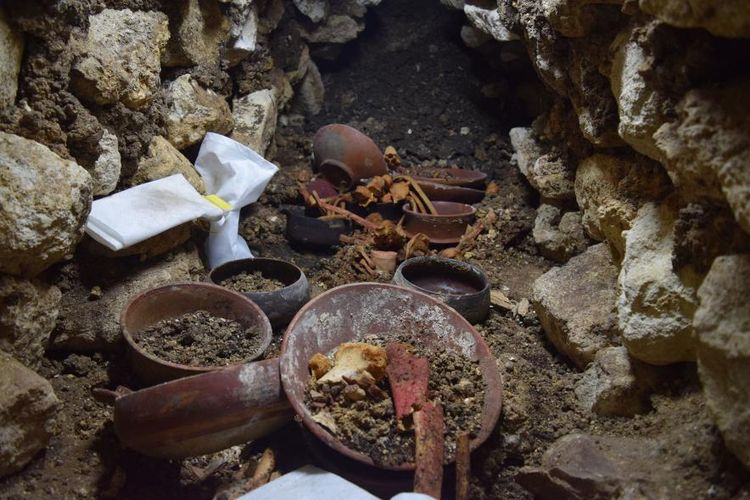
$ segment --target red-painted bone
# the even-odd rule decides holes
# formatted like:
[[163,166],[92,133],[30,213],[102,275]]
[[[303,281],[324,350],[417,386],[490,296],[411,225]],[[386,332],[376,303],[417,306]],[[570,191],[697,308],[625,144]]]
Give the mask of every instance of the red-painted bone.
[[429,495],[435,498],[441,498],[441,490],[443,474],[444,436],[445,431],[443,410],[440,404],[429,401],[424,403],[421,409],[414,413],[415,436],[416,446],[416,465],[414,487],[415,492]]
[[427,359],[414,356],[404,344],[393,343],[386,346],[386,351],[388,362],[386,370],[390,385],[397,420],[400,421],[422,405],[426,400],[429,372],[429,364]]

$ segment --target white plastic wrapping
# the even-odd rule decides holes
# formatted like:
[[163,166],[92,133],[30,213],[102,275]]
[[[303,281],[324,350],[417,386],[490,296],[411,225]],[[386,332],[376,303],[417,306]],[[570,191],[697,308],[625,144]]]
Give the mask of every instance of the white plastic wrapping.
[[211,222],[210,234],[207,243],[206,252],[210,267],[214,268],[228,261],[253,257],[244,239],[238,234],[239,224],[239,212],[242,207],[257,201],[278,168],[251,149],[233,140],[215,133],[208,133],[204,139],[194,166],[202,176],[208,193],[217,195],[233,207],[222,219]]
[[180,174],[170,176],[143,184],[94,201],[85,226],[85,231],[95,240],[114,251],[129,247],[186,222],[199,218],[219,219],[224,215],[224,211],[201,196],[189,182]]

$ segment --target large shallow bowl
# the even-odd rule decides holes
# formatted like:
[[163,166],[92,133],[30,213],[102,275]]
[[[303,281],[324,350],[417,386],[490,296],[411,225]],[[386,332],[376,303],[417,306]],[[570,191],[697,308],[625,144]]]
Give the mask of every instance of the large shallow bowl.
[[376,465],[369,456],[348,447],[312,419],[312,414],[304,403],[304,395],[311,378],[308,368],[308,361],[316,353],[329,353],[344,342],[360,341],[368,335],[390,336],[409,330],[421,331],[420,340],[424,346],[458,353],[478,362],[486,388],[480,431],[470,444],[473,450],[487,439],[495,426],[501,410],[502,394],[502,383],[495,359],[484,340],[462,316],[442,302],[420,292],[389,284],[357,283],[337,287],[316,297],[300,310],[288,327],[282,344],[280,367],[282,384],[292,406],[306,428],[326,445],[348,458],[364,464],[390,470],[414,470],[414,463],[406,463],[395,466]]
[[133,392],[119,394],[113,391],[97,389],[97,396],[113,404],[115,432],[124,446],[150,456],[173,459],[206,454],[262,437],[290,421],[294,414],[280,385],[278,359],[274,358],[180,379]]
[[431,243],[448,245],[457,244],[465,232],[467,226],[472,223],[475,217],[476,209],[468,204],[440,201],[434,201],[433,205],[438,214],[421,213],[414,211],[408,203],[403,206],[404,215],[403,228],[409,237],[419,233],[425,234]]
[[258,305],[266,315],[274,328],[279,328],[285,326],[295,314],[310,298],[310,290],[308,281],[305,275],[298,266],[282,260],[266,258],[250,258],[226,262],[212,270],[207,278],[216,285],[220,285],[223,280],[243,272],[253,272],[260,271],[264,278],[278,280],[286,286],[276,290],[244,292],[240,292]]
[[269,320],[258,306],[242,294],[209,283],[182,283],[162,286],[145,291],[137,295],[123,309],[120,320],[123,334],[127,344],[132,367],[141,380],[149,385],[225,368],[225,366],[191,366],[173,363],[162,359],[143,350],[136,342],[140,332],[162,320],[175,318],[187,313],[203,310],[217,316],[237,321],[247,328],[255,328],[261,336],[259,348],[240,364],[256,359],[268,348],[272,337],[272,330]]

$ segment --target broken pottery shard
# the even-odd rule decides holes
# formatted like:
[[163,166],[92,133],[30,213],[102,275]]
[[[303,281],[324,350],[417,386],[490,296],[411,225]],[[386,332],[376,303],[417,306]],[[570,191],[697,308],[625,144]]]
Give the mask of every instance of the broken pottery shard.
[[382,379],[385,375],[386,365],[387,359],[385,350],[381,347],[363,343],[343,343],[338,348],[335,355],[335,360],[334,367],[318,380],[319,383],[337,383],[342,381],[344,377],[352,379],[356,378],[359,372],[363,371],[367,371],[378,381]]
[[393,343],[385,347],[388,358],[387,374],[391,388],[397,420],[399,421],[413,411],[415,405],[421,406],[426,396],[428,383],[429,369],[428,359],[418,357],[409,352],[408,345]]
[[315,379],[319,379],[328,372],[331,368],[331,363],[329,359],[324,355],[320,353],[315,353],[311,358],[308,365],[311,372]]
[[443,471],[444,443],[445,424],[442,406],[438,403],[426,402],[422,408],[414,413],[415,431],[416,465],[414,487],[415,492],[429,495],[435,498],[441,498],[441,490]]

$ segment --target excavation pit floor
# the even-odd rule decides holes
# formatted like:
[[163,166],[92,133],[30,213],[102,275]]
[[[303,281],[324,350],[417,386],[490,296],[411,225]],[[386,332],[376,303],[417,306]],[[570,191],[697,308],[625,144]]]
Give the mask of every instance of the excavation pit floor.
[[[356,259],[350,248],[328,253],[299,252],[289,246],[284,236],[285,217],[278,207],[296,200],[297,179],[310,172],[310,139],[317,128],[332,121],[349,124],[370,135],[381,148],[393,144],[406,163],[443,163],[482,170],[499,186],[499,192],[478,204],[479,209],[493,209],[499,217],[492,231],[479,237],[467,260],[483,267],[494,287],[516,303],[530,298],[532,282],[554,264],[539,255],[531,236],[538,198],[512,162],[507,132],[510,127],[528,125],[529,117],[502,97],[486,97],[487,85],[502,88],[503,77],[478,55],[465,47],[458,36],[464,14],[435,7],[435,0],[387,1],[367,14],[367,31],[345,51],[344,62],[321,64],[327,97],[321,113],[302,122],[291,120],[277,130],[276,161],[283,167],[259,202],[243,211],[241,231],[257,256],[286,259],[303,268],[315,294],[345,283],[374,280],[351,264]],[[666,367],[669,382],[655,388],[649,412],[630,418],[598,416],[580,407],[573,390],[582,373],[557,352],[546,338],[532,309],[524,315],[493,306],[487,320],[477,327],[496,357],[504,382],[503,412],[497,427],[486,443],[472,455],[471,498],[530,498],[531,494],[514,480],[522,467],[539,465],[546,449],[559,438],[575,432],[600,435],[644,438],[659,444],[658,463],[669,465],[670,475],[663,477],[673,498],[729,498],[748,488],[748,475],[726,450],[706,408],[693,364]],[[114,434],[110,408],[92,399],[91,390],[96,387],[137,386],[122,351],[93,354],[50,353],[39,373],[49,379],[62,403],[49,447],[20,472],[0,480],[0,498],[43,497],[67,498],[210,499],[229,485],[237,485],[268,446],[275,451],[277,470],[283,473],[307,463],[321,463],[306,445],[296,422],[258,441],[209,456],[180,461],[156,460],[122,448]],[[71,288],[82,287],[80,276],[62,270]],[[270,358],[279,352],[278,336],[265,355]],[[76,266],[85,267],[90,256],[76,255]]]

